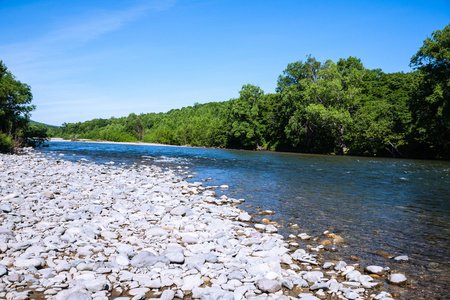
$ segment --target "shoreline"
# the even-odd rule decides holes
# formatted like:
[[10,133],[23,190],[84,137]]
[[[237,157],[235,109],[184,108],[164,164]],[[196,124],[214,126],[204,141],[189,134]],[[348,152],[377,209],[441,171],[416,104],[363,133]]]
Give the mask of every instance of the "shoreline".
[[[135,142],[123,142],[103,141],[97,141],[86,139],[81,139],[76,141],[66,140],[65,140],[61,138],[51,138],[50,141],[53,142],[83,142],[90,143],[109,144],[113,144],[132,145],[153,146],[177,147],[189,147],[193,148],[195,147],[187,146],[174,145],[164,144],[153,143]],[[201,148],[203,147],[199,147],[197,148]]]
[[50,142],[83,142],[88,143],[111,144],[133,145],[148,146],[175,147],[180,147],[204,149],[212,149],[232,151],[248,151],[253,152],[272,153],[276,154],[277,153],[291,155],[309,156],[316,157],[338,158],[361,159],[370,159],[403,160],[426,161],[445,162],[450,161],[447,159],[429,159],[425,158],[403,157],[375,156],[354,155],[328,154],[306,153],[291,151],[282,151],[263,149],[256,149],[254,150],[242,149],[224,148],[214,147],[181,145],[162,144],[156,143],[134,142],[123,142],[105,141],[101,141],[86,139],[80,139],[76,141],[66,140],[59,138],[50,138]]
[[[339,296],[347,299],[392,299],[391,295],[379,290],[387,277],[386,269],[380,267],[361,270],[357,264],[348,264],[342,261],[318,261],[314,254],[284,239],[272,224],[250,224],[252,217],[246,212],[232,205],[240,201],[224,196],[217,198],[214,191],[200,182],[188,183],[175,170],[163,171],[157,166],[139,166],[128,168],[59,160],[55,153],[54,158],[43,157],[40,153],[28,150],[25,155],[0,155],[0,176],[6,180],[1,186],[0,265],[0,298],[23,299],[47,299],[64,300],[74,296],[80,299],[145,299],[152,297],[167,299],[290,299],[312,300]],[[404,284],[402,275],[390,274],[390,280]]]

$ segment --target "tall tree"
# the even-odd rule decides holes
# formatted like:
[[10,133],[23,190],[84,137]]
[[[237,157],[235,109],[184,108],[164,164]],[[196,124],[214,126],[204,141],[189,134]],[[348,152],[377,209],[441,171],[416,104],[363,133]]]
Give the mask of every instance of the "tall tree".
[[412,135],[416,153],[425,153],[440,157],[450,157],[450,58],[450,24],[443,29],[433,32],[431,36],[424,40],[423,45],[411,59],[410,66],[419,71],[420,75],[415,93],[412,98],[410,104],[413,120]]
[[5,133],[12,136],[16,136],[22,128],[26,127],[31,111],[35,109],[35,106],[30,104],[32,100],[31,88],[26,84],[22,83],[16,79],[14,75],[10,72],[2,61],[0,61],[0,132]]
[[280,148],[285,149],[293,148],[300,151],[309,152],[317,146],[313,137],[313,133],[305,116],[305,107],[309,104],[305,94],[309,86],[316,83],[318,79],[318,74],[322,64],[309,55],[305,62],[301,61],[290,63],[279,77],[276,90],[281,95],[279,105],[276,110],[280,129],[283,128],[285,138],[285,142],[280,143]]
[[125,131],[134,137],[138,140],[142,140],[145,135],[145,130],[142,124],[140,117],[138,117],[135,113],[131,113],[127,118],[125,124]]
[[[304,76],[295,84],[291,84],[281,89],[283,98],[287,102],[293,102],[290,106],[295,108],[286,127],[287,136],[292,140],[292,144],[301,151],[326,153],[330,152],[347,153],[347,141],[348,129],[352,121],[352,116],[359,106],[361,90],[360,84],[365,74],[365,70],[360,60],[356,58],[340,59],[337,64],[330,60],[322,64],[317,63],[311,56],[306,63],[297,65],[302,70],[307,70]],[[287,81],[280,77],[279,85]]]
[[262,112],[262,98],[265,92],[258,87],[250,84],[247,84],[242,87],[239,98],[232,101],[231,114],[231,132],[232,138],[231,143],[238,147],[251,148],[259,148],[263,142],[262,137],[263,127],[261,122]]
[[362,88],[360,102],[358,111],[353,115],[353,124],[351,130],[351,144],[350,149],[352,154],[357,154],[401,157],[407,154],[405,151],[407,144],[406,134],[409,129],[411,121],[411,114],[409,110],[408,103],[411,96],[412,86],[415,79],[415,73],[395,73],[387,74],[378,69],[373,70],[367,70],[361,84]]
[[[21,146],[29,140],[31,145],[34,138],[26,135],[29,133],[38,134],[40,131],[27,130],[31,111],[35,109],[35,105],[31,105],[32,97],[31,89],[28,85],[16,80],[15,76],[9,71],[4,63],[0,59],[0,145],[0,151],[8,151]],[[46,139],[46,131],[42,138]],[[37,139],[42,137],[36,136]]]

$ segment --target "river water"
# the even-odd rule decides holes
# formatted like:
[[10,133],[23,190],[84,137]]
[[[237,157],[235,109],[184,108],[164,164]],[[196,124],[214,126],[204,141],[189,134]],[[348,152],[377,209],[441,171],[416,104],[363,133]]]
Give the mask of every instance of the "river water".
[[[146,163],[172,168],[180,166],[195,174],[191,181],[199,181],[210,178],[204,185],[228,185],[230,189],[217,191],[218,195],[225,194],[234,198],[242,198],[247,201],[240,207],[255,215],[256,222],[266,217],[286,227],[279,232],[286,236],[305,232],[314,237],[322,237],[324,230],[330,230],[345,238],[345,243],[337,248],[338,252],[323,252],[324,259],[342,259],[350,264],[350,255],[358,256],[360,266],[379,265],[404,273],[410,280],[408,289],[384,285],[389,292],[400,292],[402,299],[448,299],[450,278],[450,162],[438,161],[307,155],[286,153],[226,150],[182,147],[78,142],[49,142],[47,147],[40,147],[38,151],[63,159],[75,161],[83,158],[96,163],[110,163],[130,165]],[[409,262],[400,264],[378,255],[377,251],[386,251],[393,255],[406,255],[410,258]],[[260,209],[276,211],[274,215],[264,216]],[[298,224],[301,229],[293,229],[288,226],[292,223]],[[304,246],[313,242],[299,243]]]

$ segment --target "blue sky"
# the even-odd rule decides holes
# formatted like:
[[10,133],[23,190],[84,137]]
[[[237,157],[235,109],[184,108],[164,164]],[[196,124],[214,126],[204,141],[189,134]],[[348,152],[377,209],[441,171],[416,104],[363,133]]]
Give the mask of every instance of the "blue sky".
[[360,58],[367,69],[381,68],[385,72],[410,72],[409,61],[433,31],[444,28],[450,21],[450,0],[410,1],[360,1],[240,0],[191,0],[65,1],[53,0],[31,1],[12,1],[0,0],[0,57],[17,79],[31,86],[36,109],[32,114],[32,120],[57,125],[100,118],[121,117],[133,113],[163,112],[200,102],[224,101],[237,97],[242,85],[249,83],[260,86],[267,94],[275,92],[277,78],[289,63],[305,59],[309,53],[320,61],[354,56]]

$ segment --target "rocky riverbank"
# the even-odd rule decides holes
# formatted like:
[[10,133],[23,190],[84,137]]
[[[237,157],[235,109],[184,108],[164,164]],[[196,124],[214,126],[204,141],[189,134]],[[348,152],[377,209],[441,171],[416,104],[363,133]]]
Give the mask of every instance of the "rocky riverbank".
[[[179,170],[163,170],[159,167],[142,165],[129,167],[97,164],[81,161],[74,163],[44,156],[29,149],[21,155],[0,155],[0,299],[56,299],[60,300],[109,299],[276,299],[392,299],[392,295],[381,290],[389,270],[378,266],[370,266],[361,271],[358,265],[339,261],[319,261],[311,250],[299,249],[295,242],[287,243],[272,224],[251,224],[251,215],[234,206],[239,200],[222,196],[218,198],[212,188],[203,186],[201,182],[191,183],[183,180]],[[395,284],[402,284],[407,280],[403,274],[390,274],[388,279]]]

